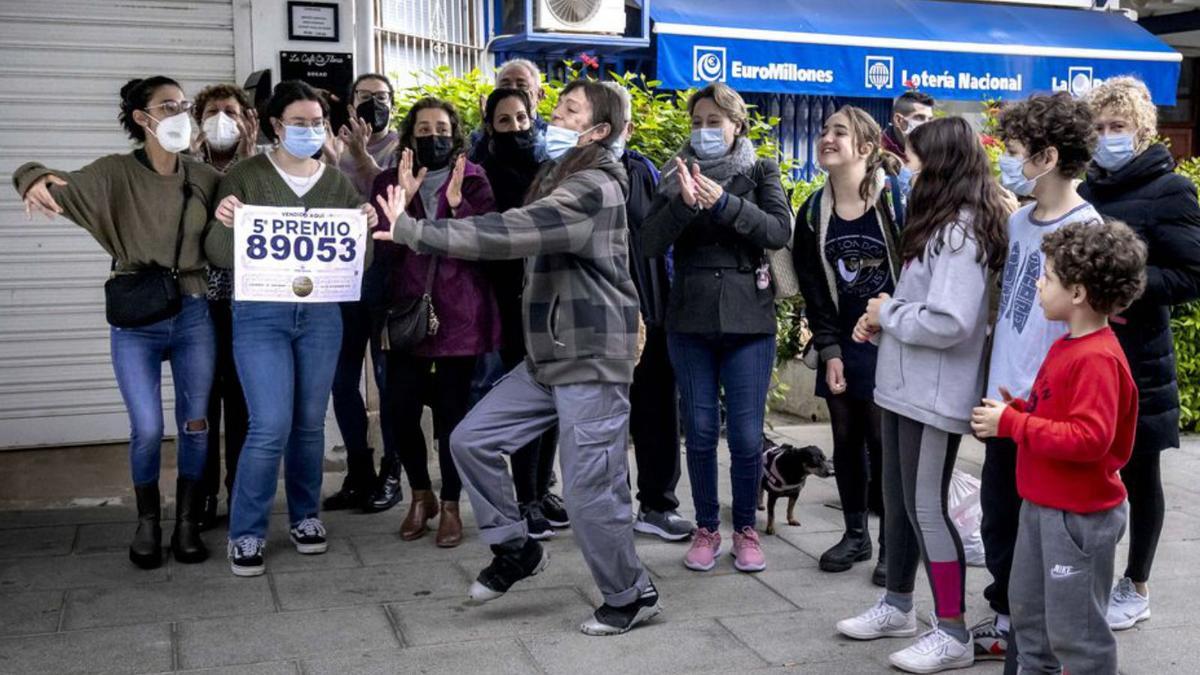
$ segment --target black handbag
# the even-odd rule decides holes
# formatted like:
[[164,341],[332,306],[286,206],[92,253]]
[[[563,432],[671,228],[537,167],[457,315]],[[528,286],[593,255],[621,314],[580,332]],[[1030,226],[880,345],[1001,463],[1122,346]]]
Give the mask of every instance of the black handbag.
[[386,312],[381,339],[381,349],[391,351],[409,351],[427,338],[438,333],[439,321],[430,296],[440,257],[434,256],[429,267],[423,293],[420,297],[401,300]]
[[[184,222],[186,211],[192,192],[184,162],[180,160],[184,176],[183,191],[183,205],[177,232],[173,266],[169,269],[156,265],[147,266],[130,272],[114,274],[105,284],[106,319],[110,325],[120,328],[135,328],[147,326],[175,316],[181,311],[182,305],[178,267],[184,233]],[[118,244],[125,250],[118,231]],[[116,263],[115,258],[111,268],[115,273]]]

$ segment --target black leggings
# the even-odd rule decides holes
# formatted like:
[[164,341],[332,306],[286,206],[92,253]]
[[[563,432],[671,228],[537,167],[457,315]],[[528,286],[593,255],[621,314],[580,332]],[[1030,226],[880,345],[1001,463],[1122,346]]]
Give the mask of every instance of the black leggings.
[[1159,451],[1135,451],[1120,473],[1128,493],[1129,511],[1129,550],[1127,566],[1124,575],[1136,583],[1148,582],[1164,521],[1165,500],[1162,486]]
[[420,444],[403,442],[398,449],[399,458],[408,477],[410,488],[415,491],[432,489],[427,463],[427,452],[423,435],[405,433],[414,428],[419,431],[423,408],[427,400],[432,409],[442,483],[440,495],[441,501],[458,502],[461,493],[462,484],[450,452],[449,436],[468,411],[471,383],[477,360],[476,356],[425,358],[391,351],[387,358],[387,382],[393,417],[393,427],[400,438],[421,438]]
[[870,401],[855,399],[847,395],[827,397],[834,442],[833,457],[837,488],[844,513],[862,513],[870,510],[882,516],[884,512],[882,494],[881,471],[882,464],[881,413],[879,407]]

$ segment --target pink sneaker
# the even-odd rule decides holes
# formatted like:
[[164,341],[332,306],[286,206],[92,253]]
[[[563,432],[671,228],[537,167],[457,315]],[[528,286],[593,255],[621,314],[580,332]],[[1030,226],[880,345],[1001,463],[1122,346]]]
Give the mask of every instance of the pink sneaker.
[[695,530],[690,548],[685,557],[684,564],[687,568],[697,571],[708,571],[714,568],[716,564],[716,559],[720,552],[721,537],[718,532],[708,530],[701,527]]
[[760,543],[758,533],[751,527],[745,527],[742,531],[733,533],[733,547],[731,551],[735,558],[735,568],[744,572],[757,572],[765,570],[766,566],[765,558]]

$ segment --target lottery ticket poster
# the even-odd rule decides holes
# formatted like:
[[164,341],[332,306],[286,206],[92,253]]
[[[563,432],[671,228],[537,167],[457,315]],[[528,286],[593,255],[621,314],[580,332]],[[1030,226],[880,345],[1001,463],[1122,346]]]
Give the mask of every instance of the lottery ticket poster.
[[234,278],[234,299],[240,301],[293,302],[332,302],[355,301],[360,299],[365,250],[368,244],[366,215],[357,209],[312,209],[269,207],[247,205],[236,210],[234,221],[235,256]]

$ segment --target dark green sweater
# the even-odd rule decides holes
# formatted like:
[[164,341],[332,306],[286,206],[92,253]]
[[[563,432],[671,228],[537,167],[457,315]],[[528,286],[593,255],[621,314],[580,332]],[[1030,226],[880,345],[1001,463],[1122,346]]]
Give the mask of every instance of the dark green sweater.
[[[229,195],[235,195],[246,205],[277,207],[295,207],[309,209],[334,208],[359,208],[363,203],[363,198],[348,178],[335,167],[326,166],[322,175],[303,197],[298,196],[279,174],[267,155],[263,153],[237,163],[221,180],[213,208]],[[233,270],[235,258],[233,228],[225,226],[214,218],[205,241],[205,249],[209,259],[217,266]],[[373,241],[368,238],[364,260],[364,270],[372,261]]]
[[[103,157],[76,171],[57,171],[32,162],[19,167],[13,174],[13,184],[22,197],[32,184],[44,175],[52,174],[67,181],[67,186],[51,187],[51,194],[63,210],[63,216],[87,230],[116,262],[118,272],[132,270],[149,265],[172,267],[183,199],[183,171],[163,176],[144,165],[131,153]],[[221,175],[209,166],[180,155],[180,160],[187,163],[187,174],[192,190],[184,221],[184,235],[179,261],[181,291],[187,294],[204,294],[207,287],[205,268],[207,263],[203,243],[211,212],[217,203],[213,198]]]

